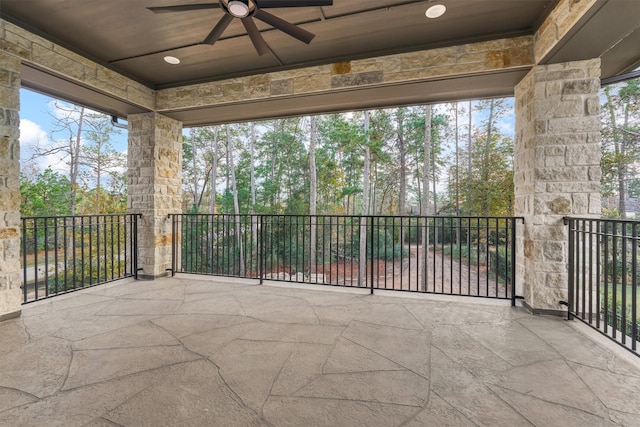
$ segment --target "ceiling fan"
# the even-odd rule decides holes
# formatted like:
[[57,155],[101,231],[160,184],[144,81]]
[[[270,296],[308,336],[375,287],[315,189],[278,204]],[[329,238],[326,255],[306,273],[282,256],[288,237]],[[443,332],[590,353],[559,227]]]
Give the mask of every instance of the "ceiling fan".
[[219,3],[189,4],[170,6],[149,7],[148,9],[155,13],[163,13],[213,9],[222,9],[225,14],[201,43],[213,45],[220,37],[232,20],[236,18],[241,20],[257,52],[261,56],[270,52],[269,47],[251,18],[256,18],[307,44],[314,38],[315,34],[305,30],[262,9],[273,8],[308,7],[329,6],[333,5],[333,0],[220,0]]

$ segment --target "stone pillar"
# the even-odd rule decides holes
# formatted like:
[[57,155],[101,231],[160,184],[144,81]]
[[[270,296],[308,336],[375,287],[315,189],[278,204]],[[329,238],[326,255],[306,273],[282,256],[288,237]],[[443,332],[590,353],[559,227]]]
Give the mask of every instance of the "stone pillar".
[[600,190],[600,103],[598,94],[600,87],[600,59],[536,66],[515,88],[516,131],[515,162],[515,215],[525,217],[525,223],[519,232],[516,264],[517,272],[517,294],[524,296],[524,303],[535,312],[562,313],[563,307],[558,301],[567,300],[568,268],[568,233],[563,221],[564,216],[599,217],[601,209]]
[[149,279],[165,275],[171,266],[172,227],[168,214],[182,212],[182,123],[156,113],[142,113],[128,116],[128,212],[143,214],[138,223],[138,246],[139,250],[138,265],[142,270],[139,277]]
[[20,315],[22,298],[21,299],[20,224],[20,185],[19,176],[20,172],[19,157],[19,112],[20,60],[0,50],[0,321]]

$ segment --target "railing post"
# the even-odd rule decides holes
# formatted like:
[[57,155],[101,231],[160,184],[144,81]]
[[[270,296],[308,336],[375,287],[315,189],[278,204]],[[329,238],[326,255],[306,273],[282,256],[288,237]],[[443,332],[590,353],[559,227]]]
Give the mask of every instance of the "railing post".
[[262,285],[264,278],[264,264],[265,260],[264,258],[265,254],[264,247],[264,215],[260,215],[259,218],[260,227],[258,240],[258,247],[259,269],[259,284]]
[[21,218],[21,222],[22,228],[21,232],[22,240],[22,258],[23,290],[23,303],[27,303],[28,293],[28,289],[27,271],[28,267],[27,258],[27,237],[28,239],[27,230],[27,218]]
[[573,310],[574,296],[574,267],[575,247],[574,236],[575,232],[573,230],[574,225],[574,221],[570,218],[564,218],[565,225],[568,225],[568,275],[568,309],[567,320],[572,320],[571,314]]
[[178,238],[176,226],[177,219],[176,219],[175,215],[169,214],[168,213],[168,217],[171,222],[172,233],[171,256],[171,277],[175,277],[176,268],[177,268],[176,262],[177,256],[176,257],[177,249],[177,242]]
[[517,246],[516,241],[517,234],[516,232],[517,222],[517,218],[513,217],[511,221],[512,221],[511,234],[511,293],[511,305],[512,307],[516,305],[516,250]]
[[133,257],[132,264],[134,276],[134,280],[138,280],[138,256],[139,252],[138,243],[138,216],[141,216],[141,214],[132,214],[133,228],[132,234],[133,240]]
[[374,273],[375,269],[374,264],[374,217],[371,216],[368,218],[370,222],[370,278],[370,294],[373,295],[374,293]]
[[637,294],[638,290],[637,275],[637,239],[638,241],[637,223],[633,223],[632,228],[632,239],[631,243],[632,251],[632,272],[631,276],[632,280],[632,311],[631,315],[632,319],[631,327],[631,335],[632,349],[635,353],[637,349],[638,332],[637,313]]

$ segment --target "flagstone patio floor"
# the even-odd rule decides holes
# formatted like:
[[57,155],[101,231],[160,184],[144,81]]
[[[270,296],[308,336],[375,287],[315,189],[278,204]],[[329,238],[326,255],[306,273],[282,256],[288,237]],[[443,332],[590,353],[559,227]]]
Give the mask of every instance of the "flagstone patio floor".
[[0,322],[0,426],[457,426],[640,426],[640,359],[577,322],[549,316],[534,316],[503,301],[389,294],[296,285],[260,285],[255,281],[181,275],[149,281],[124,280],[24,306],[21,318]]

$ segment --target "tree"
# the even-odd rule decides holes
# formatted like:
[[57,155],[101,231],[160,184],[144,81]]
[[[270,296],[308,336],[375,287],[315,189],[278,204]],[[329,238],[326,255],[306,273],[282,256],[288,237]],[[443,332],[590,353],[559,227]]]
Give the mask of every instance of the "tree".
[[618,85],[610,85],[603,90],[606,101],[603,110],[602,152],[601,166],[603,174],[602,179],[602,187],[604,195],[616,194],[618,198],[618,213],[622,218],[626,218],[627,214],[626,200],[628,196],[628,183],[637,175],[638,147],[640,140],[640,117],[638,117],[640,94],[640,82],[637,78]]
[[20,211],[23,216],[44,216],[67,215],[71,214],[71,208],[68,202],[72,189],[70,181],[66,176],[54,171],[49,167],[37,175],[32,180],[28,179],[25,175],[21,175],[21,204]]
[[[81,175],[87,186],[95,189],[90,193],[96,195],[92,198],[90,206],[85,205],[88,212],[97,213],[107,212],[106,207],[111,204],[111,195],[118,193],[108,191],[103,187],[111,187],[112,191],[115,185],[119,184],[118,180],[122,179],[122,173],[126,165],[126,158],[124,154],[119,152],[112,146],[111,139],[113,135],[119,133],[112,125],[109,119],[103,115],[95,113],[88,113],[85,117],[85,123],[86,129],[84,141],[79,155],[80,163],[83,168]],[[103,186],[106,180],[108,186]]]
[[235,232],[237,240],[237,247],[240,259],[239,266],[240,264],[240,275],[244,277],[244,258],[242,242],[242,235],[240,217],[240,211],[238,199],[238,194],[234,163],[234,152],[232,148],[230,125],[226,124],[227,138],[227,142],[228,146],[227,149],[229,161],[229,166],[231,177],[231,189],[233,196],[235,219]]
[[[55,114],[50,114],[54,120],[53,127],[51,134],[52,140],[56,141],[54,145],[45,147],[38,145],[35,150],[34,157],[53,155],[61,155],[68,168],[68,173],[71,187],[70,198],[70,212],[73,216],[76,211],[76,202],[81,161],[82,136],[85,119],[85,108],[72,105],[66,105],[55,101]],[[62,139],[57,140],[58,135],[62,135]]]
[[[362,208],[361,215],[363,216],[360,220],[359,255],[358,286],[364,286],[364,271],[366,264],[367,232],[367,217],[369,214],[369,196],[370,160],[369,133],[369,111],[364,111],[364,133],[365,137],[364,146],[364,165],[363,172],[362,195]],[[373,222],[369,225],[373,228]]]
[[309,213],[311,217],[310,224],[310,253],[309,258],[310,262],[309,271],[310,273],[313,265],[316,263],[316,243],[317,221],[315,217],[317,214],[317,176],[316,171],[317,167],[316,162],[316,148],[317,130],[316,117],[311,115],[310,120],[310,133],[309,156]]

